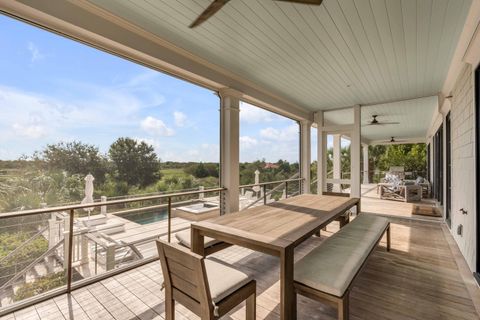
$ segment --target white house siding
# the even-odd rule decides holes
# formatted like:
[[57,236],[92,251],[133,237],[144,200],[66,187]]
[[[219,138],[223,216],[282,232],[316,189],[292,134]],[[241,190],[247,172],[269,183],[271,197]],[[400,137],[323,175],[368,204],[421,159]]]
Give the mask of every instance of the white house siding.
[[[471,65],[465,65],[457,80],[452,93],[451,118],[452,158],[452,211],[451,218],[452,226],[451,231],[471,270],[474,271],[475,267],[475,176],[475,163],[474,159],[475,149],[474,141],[475,137],[474,124],[474,88],[473,84],[474,80],[473,73],[474,70]],[[463,231],[462,235],[457,235],[457,227],[463,224]],[[467,215],[462,214],[461,207],[468,211]]]

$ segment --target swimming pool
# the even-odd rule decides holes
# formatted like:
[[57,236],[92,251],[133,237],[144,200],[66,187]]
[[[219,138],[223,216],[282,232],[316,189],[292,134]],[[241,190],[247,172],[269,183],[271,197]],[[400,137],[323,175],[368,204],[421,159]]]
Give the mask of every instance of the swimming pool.
[[168,218],[168,213],[167,208],[162,208],[160,209],[155,209],[155,211],[130,212],[129,213],[119,214],[117,216],[131,221],[139,224],[144,225],[160,221],[165,220]]

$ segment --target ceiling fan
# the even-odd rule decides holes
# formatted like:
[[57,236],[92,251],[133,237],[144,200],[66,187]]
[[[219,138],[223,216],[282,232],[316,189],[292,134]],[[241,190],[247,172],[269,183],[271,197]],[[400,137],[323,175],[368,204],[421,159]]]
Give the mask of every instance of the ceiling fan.
[[402,139],[400,140],[394,139],[396,138],[392,136],[390,140],[385,140],[384,143],[399,143],[407,141],[407,140]]
[[[203,23],[221,9],[225,5],[231,0],[214,0],[197,18],[197,19],[190,24],[189,28],[194,28]],[[277,1],[283,1],[287,2],[304,4],[313,5],[320,5],[323,0],[274,0]]]
[[398,122],[381,122],[377,120],[378,115],[372,115],[372,120],[367,124],[363,126],[375,126],[384,125],[388,125],[401,124]]

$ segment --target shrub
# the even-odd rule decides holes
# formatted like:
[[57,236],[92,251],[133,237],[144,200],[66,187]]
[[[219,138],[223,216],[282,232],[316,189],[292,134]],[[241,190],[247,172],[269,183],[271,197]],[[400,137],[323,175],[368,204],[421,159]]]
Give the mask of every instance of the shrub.
[[31,283],[27,283],[23,285],[18,289],[14,295],[13,300],[18,301],[35,296],[44,292],[57,288],[66,284],[66,271],[62,271],[41,277],[37,279]]

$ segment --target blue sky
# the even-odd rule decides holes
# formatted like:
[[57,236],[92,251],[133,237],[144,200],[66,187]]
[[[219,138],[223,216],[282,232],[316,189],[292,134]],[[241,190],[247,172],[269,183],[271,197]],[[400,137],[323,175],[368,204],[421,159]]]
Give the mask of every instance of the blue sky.
[[[109,145],[119,137],[131,137],[152,144],[162,161],[219,161],[219,98],[211,91],[86,46],[0,15],[0,113],[0,159],[16,159],[23,155],[30,155],[36,150],[40,150],[48,143],[77,140],[98,146],[101,152],[107,153]],[[246,104],[241,104],[241,119],[240,148],[241,161],[251,161],[264,158],[268,161],[286,160],[298,162],[298,125],[294,121]]]

